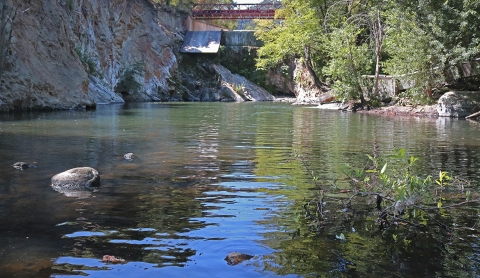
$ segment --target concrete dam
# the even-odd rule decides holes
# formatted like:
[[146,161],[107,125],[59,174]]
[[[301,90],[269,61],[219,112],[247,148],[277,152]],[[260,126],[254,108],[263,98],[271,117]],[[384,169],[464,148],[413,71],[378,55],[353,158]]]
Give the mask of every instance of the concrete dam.
[[233,31],[224,29],[199,21],[193,19],[189,19],[188,26],[188,30],[185,37],[184,42],[180,51],[186,53],[217,53],[220,45],[232,47],[244,47],[248,46],[253,47],[259,47],[263,45],[263,43],[255,37],[253,30],[233,30]]

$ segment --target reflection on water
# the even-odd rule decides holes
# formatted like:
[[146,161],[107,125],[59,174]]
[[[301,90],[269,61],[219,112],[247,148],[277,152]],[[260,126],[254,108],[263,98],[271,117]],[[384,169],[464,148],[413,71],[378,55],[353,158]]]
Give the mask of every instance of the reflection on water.
[[[376,235],[373,221],[350,220],[316,235],[303,223],[301,204],[316,194],[302,164],[290,156],[294,150],[302,154],[321,182],[326,183],[339,174],[343,163],[363,166],[366,154],[390,154],[394,148],[405,148],[409,154],[419,157],[420,173],[426,175],[447,170],[471,179],[478,185],[480,125],[455,119],[388,118],[272,103],[179,103],[169,104],[140,104],[100,106],[94,111],[30,112],[0,115],[0,273],[6,277],[66,277],[76,273],[93,277],[211,277],[332,276],[454,276],[464,270],[473,275],[478,268],[477,241],[453,241],[453,245],[442,245],[434,236],[420,235],[410,248],[385,244],[392,234]],[[50,178],[57,173],[79,166],[93,167],[101,173],[101,186],[94,192],[60,194],[49,187]],[[470,226],[476,226],[477,206],[453,215],[458,222],[471,221]],[[254,256],[249,260],[231,267],[224,259],[232,251]],[[35,162],[38,168],[18,170],[10,166],[16,161]],[[101,262],[105,254],[125,259],[125,263],[113,264]],[[134,160],[124,160],[123,155],[130,152],[135,154]],[[335,238],[340,232],[346,236],[346,242]]]

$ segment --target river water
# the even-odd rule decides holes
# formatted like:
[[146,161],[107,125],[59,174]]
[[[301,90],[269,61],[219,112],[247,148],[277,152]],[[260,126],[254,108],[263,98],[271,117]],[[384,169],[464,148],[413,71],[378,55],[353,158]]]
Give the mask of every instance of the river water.
[[[342,165],[363,166],[366,161],[366,154],[389,155],[396,148],[404,148],[408,154],[419,158],[417,172],[422,175],[437,175],[441,169],[472,181],[472,192],[478,192],[480,161],[480,125],[466,120],[378,116],[325,110],[279,103],[147,103],[99,106],[93,111],[28,112],[0,115],[0,277],[69,277],[74,274],[92,277],[329,277],[475,277],[479,266],[479,253],[476,229],[479,207],[472,205],[458,212],[456,221],[470,225],[462,240],[447,240],[420,236],[407,246],[392,243],[392,238],[376,234],[373,221],[345,221],[334,227],[315,232],[303,217],[302,205],[317,194],[308,171],[313,171],[321,184],[328,184],[336,177],[340,185],[346,182],[341,173]],[[91,166],[101,173],[101,187],[93,192],[58,193],[49,186],[50,178],[57,173],[79,166]],[[254,256],[236,265],[228,265],[224,258],[233,251]],[[18,160],[34,164],[38,167],[25,170],[14,169],[11,165]],[[111,255],[126,260],[118,264],[102,262],[103,255]],[[130,151],[135,154],[134,160],[127,161],[122,156]],[[347,240],[338,240],[338,234],[343,234]],[[294,151],[303,157],[295,160]]]

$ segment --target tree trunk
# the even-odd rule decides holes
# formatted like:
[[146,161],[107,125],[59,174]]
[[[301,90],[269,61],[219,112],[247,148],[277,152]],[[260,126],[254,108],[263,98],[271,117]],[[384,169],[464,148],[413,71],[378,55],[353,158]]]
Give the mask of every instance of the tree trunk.
[[475,113],[474,113],[468,116],[466,116],[466,119],[474,118],[480,116],[480,111]]
[[304,48],[305,62],[305,66],[307,69],[310,75],[312,76],[315,86],[323,91],[328,91],[328,86],[323,82],[319,80],[316,74],[313,69],[312,63],[311,62],[310,51],[308,46],[305,46]]
[[373,96],[377,96],[378,94],[379,77],[380,73],[380,64],[382,53],[383,37],[383,33],[382,26],[380,18],[380,11],[377,11],[376,23],[374,21],[373,28],[375,40],[375,48],[376,62],[375,71],[374,84],[372,94]]

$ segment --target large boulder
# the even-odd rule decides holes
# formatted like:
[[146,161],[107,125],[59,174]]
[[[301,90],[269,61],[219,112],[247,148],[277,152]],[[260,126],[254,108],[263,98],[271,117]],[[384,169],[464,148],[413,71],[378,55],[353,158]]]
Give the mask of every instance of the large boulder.
[[437,110],[440,117],[450,117],[463,118],[480,110],[480,92],[468,91],[454,91],[448,92],[441,96],[438,101]]
[[58,174],[51,178],[51,185],[54,190],[64,193],[66,191],[80,191],[91,190],[99,186],[100,186],[100,176],[97,170],[89,167],[80,167],[78,168],[74,168]]

